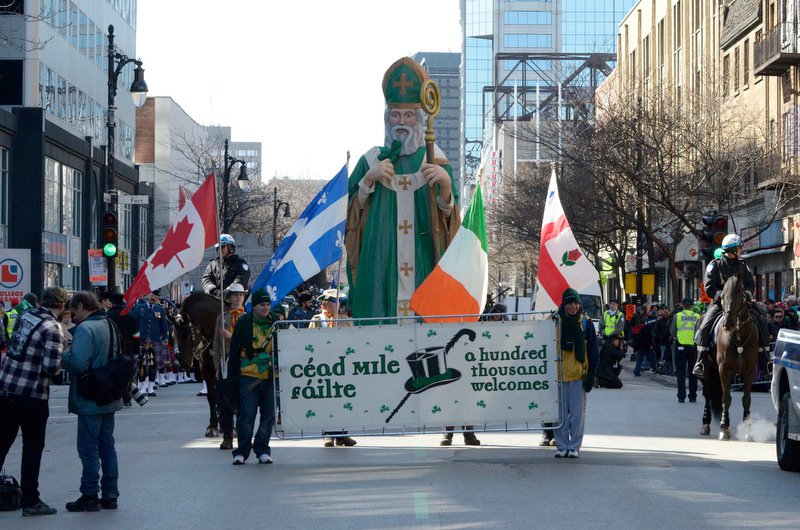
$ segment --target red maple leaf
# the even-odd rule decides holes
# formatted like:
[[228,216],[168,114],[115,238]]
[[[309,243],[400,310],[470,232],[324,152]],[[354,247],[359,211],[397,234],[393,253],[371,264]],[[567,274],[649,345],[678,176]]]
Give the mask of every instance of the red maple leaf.
[[185,266],[177,255],[182,251],[189,248],[188,238],[192,230],[193,225],[186,217],[172,227],[165,237],[160,248],[156,252],[151,261],[151,269],[159,265],[167,266],[173,258],[178,259],[181,267]]

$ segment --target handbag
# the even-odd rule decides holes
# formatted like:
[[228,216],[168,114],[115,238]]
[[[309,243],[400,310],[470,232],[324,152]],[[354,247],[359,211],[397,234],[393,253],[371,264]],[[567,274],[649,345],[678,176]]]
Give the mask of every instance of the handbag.
[[21,490],[18,482],[13,476],[8,474],[3,470],[0,474],[0,511],[13,511],[19,509],[21,506]]
[[119,337],[116,325],[112,320],[107,319],[110,333],[109,348],[107,356],[108,360],[105,366],[94,368],[90,364],[86,371],[78,377],[76,384],[78,394],[102,406],[109,404],[121,398],[127,394],[134,368],[131,357],[122,353],[119,347]]

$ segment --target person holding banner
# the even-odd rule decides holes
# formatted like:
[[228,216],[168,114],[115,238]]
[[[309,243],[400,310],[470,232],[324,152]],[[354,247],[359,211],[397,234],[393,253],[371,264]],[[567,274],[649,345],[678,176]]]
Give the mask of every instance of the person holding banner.
[[348,205],[345,244],[348,258],[349,298],[354,318],[408,316],[413,314],[409,306],[412,293],[428,276],[461,225],[451,174],[452,169],[442,150],[431,141],[432,159],[427,161],[422,89],[429,78],[424,69],[411,58],[405,57],[393,63],[385,73],[382,85],[386,103],[385,120],[385,146],[374,147],[361,157],[348,179]]
[[[239,407],[237,423],[238,446],[233,452],[233,465],[243,465],[253,449],[260,464],[272,464],[271,451],[269,444],[275,413],[271,331],[273,320],[270,310],[271,300],[265,289],[258,289],[251,295],[252,310],[237,319],[232,333],[228,363],[228,383],[239,387]],[[256,413],[260,413],[260,422],[253,441]]]
[[555,454],[555,458],[578,458],[584,433],[584,414],[587,394],[593,389],[598,362],[597,340],[593,325],[581,310],[579,293],[574,289],[568,288],[562,293],[562,301],[558,310],[561,359],[558,373],[561,379],[563,394],[561,415],[562,425],[554,431],[557,450]]

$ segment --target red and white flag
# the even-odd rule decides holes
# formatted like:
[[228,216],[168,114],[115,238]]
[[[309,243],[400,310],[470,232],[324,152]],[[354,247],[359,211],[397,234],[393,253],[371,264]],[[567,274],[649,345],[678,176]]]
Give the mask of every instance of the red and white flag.
[[212,173],[179,212],[161,244],[143,265],[132,284],[124,295],[127,305],[123,315],[130,310],[137,298],[165,285],[182,275],[194,269],[202,263],[205,250],[218,242],[219,236],[217,221],[217,204],[215,182],[215,175]]
[[580,292],[599,280],[599,274],[577,243],[564,212],[558,193],[555,168],[553,168],[547,194],[540,237],[540,246],[537,281],[538,287],[534,310],[539,311],[553,311],[559,307],[563,291],[570,287]]

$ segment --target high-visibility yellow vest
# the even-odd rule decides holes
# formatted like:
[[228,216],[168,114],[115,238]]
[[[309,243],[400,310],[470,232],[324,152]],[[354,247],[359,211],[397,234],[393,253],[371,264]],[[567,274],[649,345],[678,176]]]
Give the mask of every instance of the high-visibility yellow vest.
[[8,320],[8,324],[6,330],[7,338],[10,340],[13,330],[16,321],[18,317],[18,312],[16,309],[12,309],[7,312]]
[[622,313],[618,311],[612,316],[607,310],[604,314],[604,321],[603,336],[609,336],[613,334],[616,330],[617,324],[622,317]]
[[691,346],[695,345],[694,339],[696,326],[699,319],[700,319],[700,315],[691,310],[687,309],[676,314],[676,336],[677,340],[680,345]]

